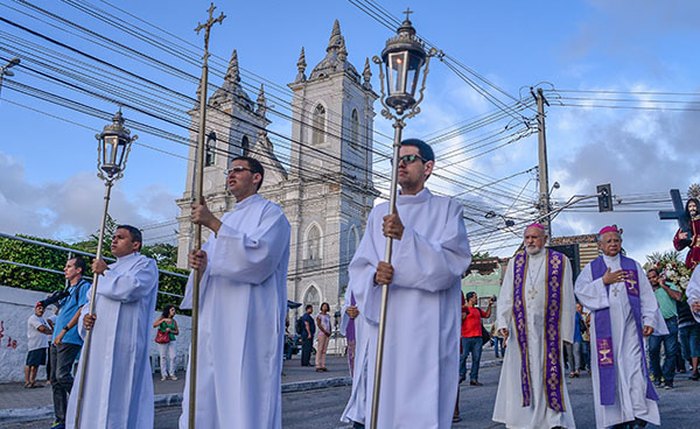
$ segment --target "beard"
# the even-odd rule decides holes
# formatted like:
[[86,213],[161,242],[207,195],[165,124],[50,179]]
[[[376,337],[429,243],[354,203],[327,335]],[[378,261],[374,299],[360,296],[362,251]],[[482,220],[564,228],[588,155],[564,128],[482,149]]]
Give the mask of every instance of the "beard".
[[533,256],[539,254],[542,250],[542,248],[534,245],[530,245],[532,246],[526,246],[525,249],[526,253],[531,256]]

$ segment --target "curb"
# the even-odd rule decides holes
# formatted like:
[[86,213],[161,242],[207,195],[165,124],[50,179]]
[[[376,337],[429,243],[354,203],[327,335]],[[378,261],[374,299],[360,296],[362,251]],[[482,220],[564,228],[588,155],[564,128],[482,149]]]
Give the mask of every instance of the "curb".
[[[48,419],[53,417],[53,406],[44,406],[42,407],[27,408],[5,409],[0,410],[0,423],[14,423]],[[282,394],[337,387],[351,386],[352,382],[352,377],[336,377],[334,378],[296,382],[285,383],[281,385]],[[160,408],[181,405],[184,396],[180,393],[174,393],[172,394],[165,394],[155,395],[154,400],[154,408]],[[490,360],[482,363],[479,368],[487,368],[501,365],[502,362],[497,360]],[[467,369],[470,369],[470,365],[467,365]]]

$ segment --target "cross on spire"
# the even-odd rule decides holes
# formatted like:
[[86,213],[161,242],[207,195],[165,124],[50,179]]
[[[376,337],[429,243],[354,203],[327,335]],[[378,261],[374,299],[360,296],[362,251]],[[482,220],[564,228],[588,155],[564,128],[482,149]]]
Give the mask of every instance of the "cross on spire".
[[214,24],[218,23],[222,23],[226,16],[223,12],[217,18],[213,18],[213,13],[216,8],[212,2],[208,10],[209,14],[208,20],[203,24],[198,22],[198,26],[195,29],[198,35],[203,28],[205,31],[204,39],[205,43],[205,56],[208,56],[208,47],[210,32]]
[[411,8],[408,8],[402,13],[406,14],[406,19],[407,21],[411,20],[409,18],[410,14],[415,13],[409,9]]

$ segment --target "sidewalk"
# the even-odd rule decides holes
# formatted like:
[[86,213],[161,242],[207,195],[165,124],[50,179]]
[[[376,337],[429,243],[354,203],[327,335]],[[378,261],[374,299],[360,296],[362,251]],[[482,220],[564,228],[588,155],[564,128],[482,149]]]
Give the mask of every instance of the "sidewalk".
[[[31,420],[53,417],[52,390],[50,384],[40,388],[25,389],[21,383],[0,384],[0,422]],[[346,357],[327,356],[328,372],[316,372],[313,367],[301,367],[299,356],[294,356],[292,360],[284,362],[282,381],[282,389],[283,393],[346,385],[351,384]],[[182,400],[182,394],[185,382],[185,373],[177,373],[178,380],[160,381],[160,374],[153,374],[155,401],[156,407],[178,405]],[[43,366],[39,372],[39,377],[43,377],[45,373]],[[38,384],[44,385],[43,380]]]
[[[50,385],[40,388],[27,389],[23,388],[23,383],[0,384],[0,423],[28,421],[51,418],[53,415],[52,390]],[[351,385],[346,357],[328,356],[327,361],[328,372],[316,372],[313,367],[301,367],[299,357],[295,356],[292,360],[284,362],[282,381],[282,392],[286,393],[340,386]],[[181,403],[185,381],[183,373],[178,373],[179,380],[173,381],[160,381],[160,374],[154,374],[153,378],[155,399],[155,407],[175,406]],[[488,367],[499,365],[500,361],[483,357],[480,367]],[[43,367],[40,371],[40,377],[44,374]]]

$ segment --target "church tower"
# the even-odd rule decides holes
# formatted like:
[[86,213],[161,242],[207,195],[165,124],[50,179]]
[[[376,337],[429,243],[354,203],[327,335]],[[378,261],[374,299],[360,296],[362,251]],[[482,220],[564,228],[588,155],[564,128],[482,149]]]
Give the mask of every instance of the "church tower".
[[372,184],[373,104],[377,97],[370,85],[371,73],[367,59],[362,76],[349,61],[344,38],[337,19],[333,26],[325,57],[315,66],[307,79],[305,51],[303,47],[297,65],[298,72],[294,82],[289,85],[293,92],[292,110],[293,114],[291,159],[289,177],[285,187],[288,197],[284,204],[285,211],[292,226],[288,286],[289,299],[313,305],[316,312],[321,302],[328,302],[335,309],[348,282],[347,267],[363,233],[366,219],[377,193]]
[[[241,85],[237,51],[233,50],[223,84],[209,98],[207,107],[205,163],[203,186],[203,192],[208,206],[214,215],[220,218],[225,212],[231,210],[235,204],[235,199],[227,193],[225,172],[232,158],[239,155],[251,155],[251,147],[257,144],[260,138],[266,139],[265,128],[271,123],[266,117],[266,102],[262,86],[256,104],[252,101]],[[190,209],[193,199],[193,176],[196,163],[191,161],[188,165],[185,188],[182,198],[176,201],[180,209],[178,220],[178,266],[183,268],[187,266],[187,258],[194,235],[193,225],[190,221]],[[198,103],[190,112],[191,122],[189,160],[196,160],[196,144],[198,136],[199,112]],[[203,228],[203,241],[207,238],[209,231]],[[261,161],[267,170],[268,163]],[[200,87],[197,92],[199,100]]]

